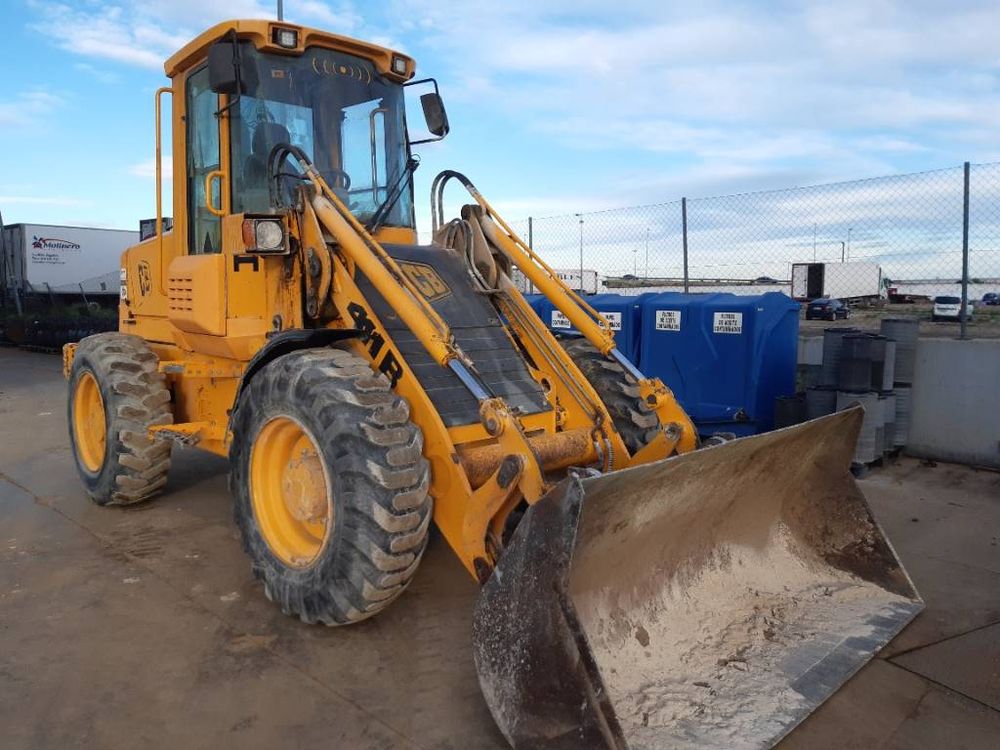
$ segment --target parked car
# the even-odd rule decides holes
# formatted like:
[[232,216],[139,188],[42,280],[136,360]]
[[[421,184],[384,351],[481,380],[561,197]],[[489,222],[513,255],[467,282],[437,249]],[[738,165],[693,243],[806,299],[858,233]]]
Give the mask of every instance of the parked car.
[[810,301],[806,308],[806,320],[818,319],[821,320],[826,320],[849,319],[851,310],[845,303],[838,299],[821,298]]
[[[933,306],[931,319],[935,322],[940,321],[959,321],[961,310],[961,298],[956,296],[936,296],[933,301]],[[973,317],[974,307],[970,300],[967,306],[966,316],[966,320],[969,320]]]
[[983,295],[982,300],[982,304],[990,306],[1000,306],[1000,293],[991,292]]

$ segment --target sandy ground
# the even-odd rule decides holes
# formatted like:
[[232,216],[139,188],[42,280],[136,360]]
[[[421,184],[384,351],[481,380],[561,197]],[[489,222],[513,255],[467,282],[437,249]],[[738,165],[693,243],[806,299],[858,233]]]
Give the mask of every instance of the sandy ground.
[[[441,539],[435,537],[411,589],[381,616],[349,628],[308,627],[277,612],[252,580],[232,523],[224,461],[192,451],[176,451],[168,494],[133,509],[100,509],[81,492],[66,442],[64,386],[58,357],[0,348],[0,748],[183,748],[284,747],[473,749],[506,747],[480,695],[469,644],[475,587]],[[905,458],[862,482],[868,497],[927,603],[927,610],[877,658],[782,743],[782,748],[994,748],[1000,726],[1000,474],[941,464],[930,467]]]

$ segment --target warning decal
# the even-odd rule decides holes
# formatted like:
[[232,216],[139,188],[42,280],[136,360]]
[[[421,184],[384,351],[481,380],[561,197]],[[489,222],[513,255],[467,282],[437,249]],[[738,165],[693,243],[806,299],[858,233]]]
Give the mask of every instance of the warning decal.
[[552,310],[551,315],[551,328],[569,329],[572,328],[570,320],[559,310]]
[[656,310],[655,315],[655,330],[681,331],[681,310]]
[[713,333],[730,334],[742,334],[743,312],[715,312],[713,315]]
[[603,312],[602,310],[601,314],[609,323],[611,330],[620,332],[622,324],[622,314],[619,312]]

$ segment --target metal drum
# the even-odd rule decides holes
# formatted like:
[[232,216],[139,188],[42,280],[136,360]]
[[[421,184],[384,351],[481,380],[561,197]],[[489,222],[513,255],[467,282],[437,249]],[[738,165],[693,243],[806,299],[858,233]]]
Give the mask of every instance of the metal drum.
[[820,386],[808,388],[805,393],[805,402],[806,418],[810,420],[834,413],[837,409],[837,393],[836,388]]
[[806,414],[805,397],[803,393],[799,393],[789,396],[784,396],[778,397],[775,401],[775,412],[774,423],[775,429],[791,426],[806,421]]
[[822,364],[820,375],[820,385],[831,387],[836,387],[838,383],[839,367],[843,339],[846,335],[858,333],[858,329],[851,327],[824,329]]
[[894,340],[886,339],[882,375],[882,381],[880,385],[876,384],[883,391],[891,391],[894,384],[896,352],[897,344]]
[[883,408],[884,417],[885,421],[884,426],[884,431],[883,452],[890,452],[895,449],[896,415],[896,397],[894,392],[882,393],[880,398],[884,401]]
[[881,457],[882,447],[879,441],[882,437],[880,418],[881,414],[878,393],[874,392],[858,393],[837,391],[837,411],[842,411],[849,408],[855,404],[860,404],[866,411],[859,435],[854,458],[854,463],[869,464]]
[[895,395],[895,424],[894,447],[902,447],[907,444],[910,426],[912,402],[912,389],[908,386],[897,386],[894,391]]
[[913,380],[917,339],[919,335],[919,321],[915,318],[886,318],[881,321],[880,330],[881,334],[896,342],[895,354],[894,383],[905,385],[911,385]]

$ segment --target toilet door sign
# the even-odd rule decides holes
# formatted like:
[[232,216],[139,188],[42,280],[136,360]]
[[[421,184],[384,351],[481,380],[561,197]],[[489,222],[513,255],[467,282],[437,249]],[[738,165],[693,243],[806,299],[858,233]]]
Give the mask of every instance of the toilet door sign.
[[743,325],[743,312],[713,312],[713,333],[720,334],[741,334]]
[[681,310],[656,310],[655,315],[655,326],[656,330],[677,331],[681,330]]

